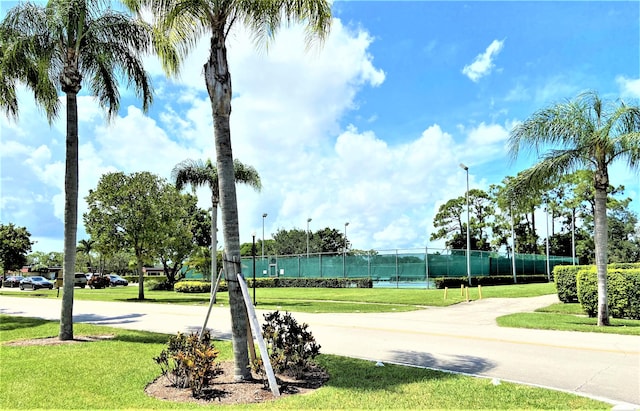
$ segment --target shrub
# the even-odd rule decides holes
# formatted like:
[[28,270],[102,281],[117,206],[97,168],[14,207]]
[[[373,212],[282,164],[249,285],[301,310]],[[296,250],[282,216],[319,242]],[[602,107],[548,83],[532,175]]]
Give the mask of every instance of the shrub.
[[[373,281],[369,278],[296,278],[274,277],[272,278],[260,278],[256,279],[256,287],[259,288],[263,287],[267,288],[288,287],[311,288],[373,288]],[[253,287],[253,278],[245,278],[250,289]]]
[[216,361],[219,352],[212,344],[209,331],[204,331],[201,337],[196,333],[186,336],[181,333],[169,337],[167,349],[162,350],[159,356],[153,359],[160,367],[163,375],[167,377],[173,386],[180,388],[191,388],[194,398],[202,397],[213,379],[221,372],[219,365]]
[[151,291],[173,291],[174,289],[174,285],[169,282],[165,280],[149,279],[150,280],[146,280],[144,285],[146,289],[147,289]]
[[[612,317],[617,318],[621,318],[640,319],[640,270],[636,269],[613,269],[609,268],[607,274],[607,297],[609,312]],[[597,275],[595,266],[579,271],[577,278],[577,290],[578,298],[583,310],[588,316],[593,317],[597,316],[598,306]]]
[[554,267],[553,272],[558,296],[560,301],[566,303],[577,302],[578,300],[576,277],[578,272],[588,267],[589,266],[581,266],[559,265]]
[[174,285],[174,289],[176,292],[189,293],[202,293],[211,292],[211,283],[202,281],[180,281]]
[[310,331],[308,331],[308,324],[299,325],[297,321],[288,312],[283,315],[278,311],[274,312],[264,314],[265,321],[262,326],[263,336],[269,350],[269,356],[273,368],[276,373],[288,373],[299,379],[313,364],[313,360],[319,353],[320,345],[316,344],[315,339]]

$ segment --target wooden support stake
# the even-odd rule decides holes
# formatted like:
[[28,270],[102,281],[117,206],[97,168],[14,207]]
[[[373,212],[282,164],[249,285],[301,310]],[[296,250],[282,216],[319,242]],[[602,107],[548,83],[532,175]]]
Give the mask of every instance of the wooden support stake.
[[481,301],[482,297],[482,290],[481,285],[478,285],[478,292],[479,298]]
[[444,300],[446,300],[447,299],[448,287],[445,287],[444,292]]
[[247,340],[250,357],[251,365],[255,364],[256,359],[256,355],[255,346],[253,335],[251,329],[250,323],[248,317],[247,318]]
[[466,295],[466,302],[467,302],[471,301],[469,299],[469,288],[467,287],[465,287]]
[[460,296],[462,297],[464,296],[464,292],[465,286],[464,284],[461,284]]
[[279,397],[280,393],[271,363],[264,339],[263,338],[257,316],[249,294],[248,288],[240,272],[237,277],[242,293],[247,311],[250,324],[257,340],[263,363],[271,391],[275,397]]

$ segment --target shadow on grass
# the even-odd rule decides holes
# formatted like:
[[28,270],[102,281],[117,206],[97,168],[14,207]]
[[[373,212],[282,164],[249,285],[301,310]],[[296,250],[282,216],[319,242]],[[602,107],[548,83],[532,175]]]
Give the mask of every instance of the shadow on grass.
[[125,315],[115,316],[101,315],[90,313],[92,314],[87,314],[75,315],[73,318],[74,322],[78,322],[89,323],[97,325],[106,325],[125,324],[135,322],[135,319],[139,319],[139,318],[144,316],[146,314],[142,314],[134,313]]
[[0,322],[0,331],[9,331],[19,329],[36,327],[44,324],[50,322],[43,319],[27,317],[18,317],[14,311],[14,313],[10,313],[5,310],[1,310],[1,314],[5,314]]
[[143,299],[133,298],[117,298],[113,301],[141,303],[151,303],[174,304],[196,303],[201,304],[208,304],[210,299],[186,298],[147,298]]
[[316,362],[330,373],[330,380],[324,385],[344,389],[355,389],[361,391],[388,390],[395,385],[402,385],[417,382],[423,382],[429,380],[440,380],[459,377],[454,374],[427,369],[390,364],[386,364],[382,367],[376,366],[375,362],[331,355],[322,355],[316,358]]
[[483,358],[465,355],[449,356],[448,360],[439,359],[427,353],[411,351],[392,351],[393,355],[393,362],[407,365],[432,368],[442,370],[473,374],[479,374],[496,367],[494,363]]

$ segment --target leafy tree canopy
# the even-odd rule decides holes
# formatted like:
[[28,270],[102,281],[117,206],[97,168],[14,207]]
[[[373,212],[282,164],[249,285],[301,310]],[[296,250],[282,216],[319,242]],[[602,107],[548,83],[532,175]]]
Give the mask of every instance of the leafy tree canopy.
[[0,224],[0,263],[4,272],[9,271],[18,270],[27,263],[27,255],[31,250],[30,234],[25,227],[17,227],[12,223],[6,224]]

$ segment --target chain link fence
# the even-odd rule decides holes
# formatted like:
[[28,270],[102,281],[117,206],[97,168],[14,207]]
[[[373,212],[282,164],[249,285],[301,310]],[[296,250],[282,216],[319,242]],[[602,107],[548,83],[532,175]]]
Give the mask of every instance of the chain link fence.
[[[371,278],[376,286],[398,286],[402,284],[407,287],[417,286],[430,287],[433,283],[432,279],[436,277],[467,277],[467,259],[466,250],[426,249],[409,250],[378,250],[363,254],[354,255],[348,254],[321,254],[274,256],[245,257],[241,259],[243,275],[247,278],[253,278],[255,265],[255,278],[279,277],[288,278]],[[555,265],[572,265],[574,260],[570,257],[549,256],[548,261],[546,255],[523,254],[517,253],[513,256],[506,256],[495,252],[471,251],[469,257],[471,277],[497,275],[521,275],[544,274],[549,276]]]

